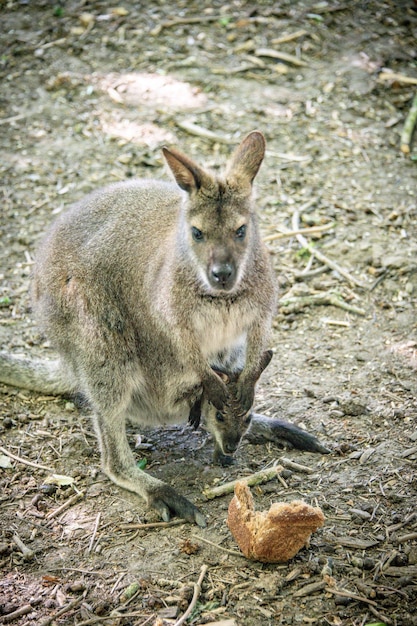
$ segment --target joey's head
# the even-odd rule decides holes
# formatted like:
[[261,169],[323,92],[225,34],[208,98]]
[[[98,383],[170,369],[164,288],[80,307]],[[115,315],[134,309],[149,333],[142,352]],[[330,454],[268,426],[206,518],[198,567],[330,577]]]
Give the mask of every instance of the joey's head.
[[265,140],[260,132],[254,131],[243,140],[232,156],[223,175],[216,176],[205,170],[177,150],[164,148],[163,153],[179,187],[187,193],[179,225],[178,238],[181,251],[195,269],[198,279],[204,290],[211,295],[218,295],[235,291],[245,273],[246,266],[259,237],[252,197],[252,184],[262,162],[265,150]]
[[[226,374],[223,372],[216,372],[223,380],[227,385],[230,399],[229,403],[219,410],[203,398],[202,411],[205,426],[215,439],[215,460],[228,463],[227,459],[236,452],[242,438],[250,427],[252,416],[252,408],[247,411],[243,411],[238,399],[239,374]],[[251,384],[255,385],[258,379],[271,360],[273,352],[269,350],[264,352],[261,358],[258,370],[255,374],[253,382]]]

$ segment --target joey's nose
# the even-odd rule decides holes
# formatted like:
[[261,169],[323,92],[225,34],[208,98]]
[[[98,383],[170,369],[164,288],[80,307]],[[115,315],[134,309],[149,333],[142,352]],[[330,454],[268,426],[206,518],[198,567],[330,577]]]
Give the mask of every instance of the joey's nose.
[[224,446],[225,453],[232,454],[237,450],[239,442],[226,442]]
[[214,287],[226,289],[231,287],[234,283],[235,277],[235,270],[234,266],[230,263],[223,263],[221,264],[213,265],[211,272],[212,283]]

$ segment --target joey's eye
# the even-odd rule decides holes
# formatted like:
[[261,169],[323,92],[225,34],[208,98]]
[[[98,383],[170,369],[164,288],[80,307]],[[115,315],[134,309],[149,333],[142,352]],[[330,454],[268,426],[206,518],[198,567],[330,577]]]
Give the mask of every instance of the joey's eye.
[[247,415],[244,421],[245,426],[249,426],[251,422],[252,417],[250,413],[249,415]]
[[192,227],[191,230],[192,236],[195,241],[202,241],[204,238],[202,231],[195,227]]
[[247,226],[244,224],[236,230],[235,235],[236,239],[238,240],[242,240],[245,238],[247,229]]
[[223,414],[219,411],[217,411],[216,414],[216,420],[219,422],[224,422],[224,418]]

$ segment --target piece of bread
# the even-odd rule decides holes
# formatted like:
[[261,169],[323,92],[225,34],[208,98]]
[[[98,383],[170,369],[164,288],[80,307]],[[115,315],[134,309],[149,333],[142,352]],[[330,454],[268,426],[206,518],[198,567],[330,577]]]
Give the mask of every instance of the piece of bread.
[[255,512],[252,495],[248,486],[243,482],[238,482],[235,488],[235,494],[229,505],[227,523],[242,552],[247,558],[264,562],[284,562],[294,557],[301,548],[308,545],[311,534],[323,525],[325,518],[320,508],[315,508],[302,501],[295,501],[288,503],[281,502],[273,503],[268,512]]

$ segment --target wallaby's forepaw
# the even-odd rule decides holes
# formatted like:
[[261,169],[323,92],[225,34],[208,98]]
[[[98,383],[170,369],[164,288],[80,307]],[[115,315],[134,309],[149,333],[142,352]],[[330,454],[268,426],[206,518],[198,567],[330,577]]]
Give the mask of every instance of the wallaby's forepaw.
[[202,401],[200,397],[192,406],[190,409],[189,417],[188,421],[191,426],[195,429],[199,427],[201,420],[201,411]]
[[222,410],[229,400],[229,393],[225,383],[221,379],[214,371],[211,375],[206,377],[202,382],[204,390],[207,400],[219,410]]
[[150,507],[154,509],[159,513],[163,520],[167,522],[171,520],[171,515],[175,515],[201,527],[206,527],[206,521],[204,516],[195,505],[194,505],[187,499],[179,494],[171,487],[167,484],[163,483],[152,488],[148,493],[148,503]]
[[235,464],[236,463],[236,459],[232,456],[224,454],[218,447],[215,447],[215,449],[213,455],[213,462],[215,465],[219,465],[223,467],[229,467]]

